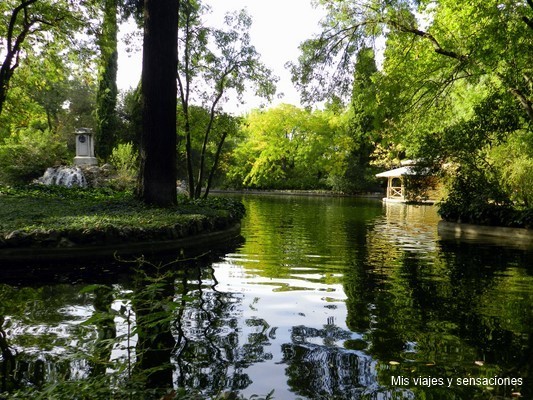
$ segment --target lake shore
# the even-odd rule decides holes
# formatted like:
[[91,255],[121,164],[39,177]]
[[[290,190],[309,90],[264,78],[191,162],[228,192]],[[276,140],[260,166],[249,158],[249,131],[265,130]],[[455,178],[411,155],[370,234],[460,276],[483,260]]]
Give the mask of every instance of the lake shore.
[[214,198],[202,201],[192,201],[182,198],[175,207],[161,208],[147,206],[136,200],[131,193],[105,192],[93,190],[76,190],[61,188],[33,187],[21,189],[0,188],[0,260],[23,261],[42,261],[88,257],[93,258],[175,252],[182,257],[190,257],[204,250],[219,246],[238,238],[240,230],[240,220],[244,214],[244,206],[235,200]]
[[215,194],[238,194],[247,195],[251,194],[256,195],[289,196],[306,196],[329,197],[348,197],[363,198],[382,199],[384,195],[382,192],[355,194],[349,194],[327,190],[268,190],[246,189],[239,190],[213,189],[209,192]]
[[529,249],[533,247],[533,230],[524,228],[491,226],[452,222],[440,220],[437,229],[440,237],[445,240],[476,241],[482,241],[498,245],[506,245],[508,246]]

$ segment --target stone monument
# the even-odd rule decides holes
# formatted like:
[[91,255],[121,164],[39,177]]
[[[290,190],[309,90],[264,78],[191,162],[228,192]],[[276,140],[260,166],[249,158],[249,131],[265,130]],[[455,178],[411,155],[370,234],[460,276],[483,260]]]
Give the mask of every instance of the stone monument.
[[74,164],[78,166],[84,166],[96,165],[98,164],[97,160],[94,155],[94,143],[92,131],[90,128],[79,128],[75,131],[76,139],[76,155],[74,159]]

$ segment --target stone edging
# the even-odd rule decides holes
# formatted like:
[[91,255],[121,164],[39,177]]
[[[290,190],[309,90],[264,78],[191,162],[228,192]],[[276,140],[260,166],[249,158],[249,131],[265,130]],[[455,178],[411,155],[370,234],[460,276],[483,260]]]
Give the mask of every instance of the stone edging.
[[438,232],[441,237],[445,239],[482,239],[496,243],[507,244],[513,244],[512,242],[521,245],[528,244],[533,246],[533,230],[522,228],[500,227],[449,222],[445,221],[439,221],[438,226]]
[[117,243],[109,245],[90,245],[66,247],[17,247],[0,249],[0,261],[8,261],[19,262],[24,261],[41,262],[61,260],[110,258],[114,256],[143,255],[176,251],[181,251],[185,256],[190,257],[201,253],[201,250],[210,250],[221,246],[239,238],[240,234],[241,223],[237,223],[221,231],[212,231],[172,240],[157,240],[140,242]]

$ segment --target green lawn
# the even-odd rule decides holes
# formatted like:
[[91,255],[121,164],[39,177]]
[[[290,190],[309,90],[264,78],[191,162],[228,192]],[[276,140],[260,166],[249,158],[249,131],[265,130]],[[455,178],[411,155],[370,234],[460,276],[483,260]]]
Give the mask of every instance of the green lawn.
[[133,237],[138,236],[142,239],[148,238],[146,232],[151,232],[151,236],[162,235],[164,239],[186,236],[194,231],[211,230],[237,221],[244,215],[244,209],[241,203],[225,198],[212,198],[201,201],[191,201],[185,198],[180,198],[177,206],[166,208],[149,207],[137,200],[132,193],[111,191],[107,189],[85,189],[44,186],[17,188],[0,187],[0,238],[12,237],[14,231],[40,236],[63,234],[68,236],[93,235],[100,233],[119,232],[121,237],[129,235]]

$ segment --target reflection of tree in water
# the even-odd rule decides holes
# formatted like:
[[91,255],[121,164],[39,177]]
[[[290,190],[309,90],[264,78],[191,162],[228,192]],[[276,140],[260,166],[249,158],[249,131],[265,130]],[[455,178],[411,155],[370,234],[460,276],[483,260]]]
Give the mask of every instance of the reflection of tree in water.
[[79,293],[80,285],[66,285],[29,287],[17,287],[0,284],[0,348],[2,353],[0,360],[0,389],[9,391],[30,386],[36,388],[61,379],[77,379],[85,377],[90,369],[87,360],[73,357],[69,359],[68,355],[75,353],[81,354],[87,350],[87,346],[78,340],[82,335],[95,341],[97,335],[95,330],[85,328],[80,326],[83,317],[76,313],[84,307],[86,296]]
[[264,319],[249,319],[244,322],[253,331],[246,337],[247,343],[239,344],[239,321],[242,313],[239,308],[241,295],[233,293],[224,293],[215,289],[218,283],[212,268],[206,269],[197,268],[185,271],[179,285],[177,299],[180,303],[176,320],[174,324],[176,340],[176,350],[173,357],[176,367],[175,376],[177,386],[201,390],[205,395],[215,395],[224,390],[238,391],[247,387],[252,382],[244,370],[252,364],[271,359],[273,355],[265,350],[275,332]]
[[[273,358],[265,348],[275,336],[275,328],[271,327],[261,317],[244,320],[246,333],[244,337],[240,294],[219,292],[213,268],[205,268],[206,262],[199,266],[180,266],[161,275],[149,274],[147,265],[143,273],[136,273],[135,283],[129,280],[122,285],[57,285],[50,294],[47,288],[17,290],[8,286],[0,287],[1,311],[10,318],[8,323],[0,325],[0,348],[2,355],[0,362],[0,382],[2,391],[28,387],[36,389],[68,380],[107,383],[112,394],[114,381],[120,385],[120,390],[141,390],[141,383],[153,393],[161,393],[162,388],[179,387],[201,391],[205,396],[216,395],[226,390],[237,391],[247,387],[252,381],[244,371],[249,365]],[[129,348],[112,356],[112,350],[131,343]],[[128,305],[123,309],[110,309],[115,302]],[[65,322],[72,312],[72,323]],[[126,335],[124,324],[131,325]],[[90,388],[91,383],[81,384]],[[13,335],[13,328],[19,333]]]
[[[288,378],[288,383],[298,395],[320,399],[357,399],[367,388],[376,385],[375,361],[368,355],[361,351],[339,348],[336,343],[348,340],[352,337],[352,333],[341,329],[329,323],[322,329],[318,329],[301,326],[293,327],[291,337],[292,343],[282,345],[283,357],[283,362],[288,364],[286,371]],[[316,344],[319,340],[322,344]]]
[[3,328],[5,317],[0,315],[0,349],[2,357],[0,361],[0,388],[2,392],[5,392],[13,389],[16,385],[14,374],[15,368],[15,357],[14,350],[10,346],[8,340],[7,334]]
[[[409,240],[403,240],[395,233],[396,242],[391,242],[388,230],[379,224],[367,233],[366,246],[361,246],[353,259],[353,266],[345,276],[344,286],[347,297],[347,324],[352,331],[362,334],[367,344],[367,352],[386,366],[391,359],[407,363],[395,372],[389,368],[382,369],[378,380],[384,385],[390,385],[390,375],[401,374],[407,376],[482,376],[493,373],[499,376],[524,377],[531,375],[531,317],[516,309],[530,307],[531,296],[527,299],[508,297],[511,287],[498,289],[501,273],[509,274],[509,265],[531,266],[531,260],[521,252],[509,249],[484,247],[477,245],[441,243],[441,248],[435,247],[433,252],[423,239],[417,247],[417,240],[425,238],[425,233],[417,238],[414,229],[404,231]],[[506,293],[501,299],[504,305],[488,316],[486,307],[493,308],[491,296]],[[456,396],[475,396],[477,388],[455,388]],[[475,366],[474,360],[483,360],[486,364],[484,371]],[[526,380],[522,394],[531,392]],[[496,388],[494,393],[503,394],[504,388]],[[416,388],[428,394],[433,390]],[[397,231],[400,224],[396,223],[393,228]]]

